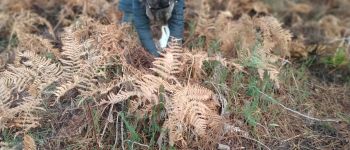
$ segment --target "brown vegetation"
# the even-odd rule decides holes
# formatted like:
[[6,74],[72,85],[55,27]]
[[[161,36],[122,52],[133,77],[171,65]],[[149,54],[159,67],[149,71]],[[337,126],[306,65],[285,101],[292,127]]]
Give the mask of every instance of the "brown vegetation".
[[[260,149],[350,149],[349,87],[350,61],[350,23],[348,7],[350,3],[345,0],[331,0],[318,3],[314,7],[314,0],[306,0],[302,3],[268,0],[220,0],[216,1],[204,0],[186,1],[186,39],[183,48],[175,38],[158,58],[154,58],[140,46],[136,34],[131,26],[117,24],[121,14],[116,9],[117,1],[95,0],[25,0],[17,1],[3,0],[0,6],[0,105],[0,146],[5,149],[22,147],[26,149],[62,149],[66,148],[77,149],[95,148],[100,149],[123,149],[127,148],[144,149],[164,148],[195,149],[237,148]],[[16,143],[16,137],[23,137],[23,145]]]

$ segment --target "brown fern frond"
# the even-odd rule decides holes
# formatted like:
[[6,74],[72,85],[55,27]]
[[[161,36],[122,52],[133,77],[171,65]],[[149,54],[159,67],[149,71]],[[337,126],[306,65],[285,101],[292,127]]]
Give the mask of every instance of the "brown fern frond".
[[13,30],[13,33],[15,33],[20,37],[22,33],[31,33],[34,31],[39,31],[39,29],[34,25],[36,24],[45,25],[48,29],[49,33],[53,36],[51,37],[55,37],[52,25],[44,18],[35,13],[33,13],[29,11],[24,11],[22,12],[21,12],[15,16],[15,21],[12,26]]
[[133,66],[126,63],[123,63],[122,66],[123,66],[122,71],[126,73],[127,74],[132,75],[132,77],[140,79],[138,78],[142,78],[142,76],[144,73],[138,69],[134,67]]
[[200,101],[205,101],[209,100],[213,97],[214,93],[210,90],[206,88],[196,85],[190,86],[192,85],[188,85],[185,89],[184,87],[183,93],[184,91],[184,96],[188,98],[187,99],[191,100]]
[[61,99],[60,98],[64,96],[67,92],[75,88],[76,88],[77,84],[78,83],[74,82],[67,81],[66,83],[62,84],[58,87],[57,88],[53,94],[57,97],[56,100],[56,102],[59,102],[57,101]]
[[133,96],[137,96],[140,97],[141,93],[140,93],[136,91],[129,92],[121,91],[117,93],[117,95],[113,93],[110,93],[108,96],[108,101],[104,101],[100,104],[106,104],[104,103],[112,104],[116,104],[126,100],[131,97]]
[[4,78],[0,78],[0,92],[2,96],[0,98],[0,104],[6,103],[7,101],[11,99],[11,93],[12,91],[8,85]]
[[80,89],[85,90],[81,92],[89,92],[93,91],[97,88],[97,79],[93,78],[96,76],[97,72],[97,68],[87,65],[85,65],[80,67],[79,72],[76,74],[78,78],[75,78],[75,81],[79,83],[78,86]]
[[3,75],[1,75],[3,79],[6,83],[6,85],[12,89],[16,89],[19,92],[24,91],[28,84],[33,80],[36,75],[37,77],[37,73],[30,69],[24,67],[18,68],[14,67],[13,65],[9,65],[7,70],[1,73]]
[[187,86],[173,96],[171,101],[166,104],[167,109],[169,114],[166,127],[170,130],[169,134],[171,145],[180,140],[182,144],[183,143],[185,135],[190,133],[186,133],[184,129],[193,128],[196,135],[204,139],[210,136],[209,134],[209,130],[219,131],[220,128],[222,128],[222,124],[220,124],[222,118],[219,115],[217,109],[213,110],[209,103],[214,103],[214,105],[220,105],[213,99],[213,93],[209,90],[199,86]]
[[[40,98],[30,97],[24,97],[21,102],[18,102],[18,106],[15,107],[15,109],[11,109],[7,112],[10,114],[16,114],[20,112],[30,112],[38,110],[40,110],[44,111],[45,109],[44,110],[41,106],[40,108],[41,102],[44,101]],[[17,113],[14,113],[15,112]]]
[[67,33],[62,40],[63,45],[62,49],[65,50],[61,53],[62,57],[60,60],[62,62],[63,66],[64,74],[63,76],[67,76],[65,77],[70,78],[77,72],[78,72],[80,66],[78,66],[83,64],[81,57],[85,55],[86,54],[83,49],[78,38],[77,40],[73,34],[69,34]]
[[187,109],[185,109],[186,114],[184,122],[189,125],[193,127],[195,131],[200,137],[204,137],[208,136],[208,129],[211,129],[218,130],[218,128],[222,128],[223,127],[219,125],[222,119],[218,114],[218,113],[210,109],[206,104],[196,101],[192,101],[188,103]]
[[257,26],[262,30],[263,37],[263,41],[264,49],[267,50],[272,50],[273,48],[281,50],[279,51],[280,55],[285,56],[290,56],[289,48],[290,48],[291,39],[292,35],[291,34],[288,30],[283,29],[281,24],[276,18],[272,17],[263,17],[259,18],[255,18],[254,21]]
[[[282,28],[281,24],[276,18],[272,17],[251,17],[247,15],[242,15],[238,21],[232,21],[225,26],[225,21],[220,21],[223,23],[218,25],[219,34],[218,35],[223,43],[224,53],[226,55],[235,54],[233,62],[232,60],[227,61],[224,59],[219,58],[214,58],[221,62],[225,65],[225,63],[230,62],[234,63],[227,63],[234,67],[236,67],[244,72],[243,68],[248,66],[257,69],[259,74],[260,78],[264,78],[264,74],[266,71],[271,80],[275,81],[275,84],[278,89],[279,85],[279,78],[278,80],[279,68],[277,62],[282,59],[279,57],[290,56],[291,35],[289,31]],[[229,32],[219,32],[222,31],[228,31],[221,28],[229,28]],[[223,20],[229,21],[231,20],[226,19],[222,16]]]
[[[119,43],[130,40],[132,40],[131,36],[129,35],[130,33],[126,34],[125,30],[130,30],[129,27],[125,26],[119,26],[112,24],[114,25],[99,25],[101,26],[97,27],[96,36],[96,40],[98,41],[97,45],[97,49],[103,50],[104,51],[108,53],[114,53],[119,56],[122,56],[123,54],[123,50],[120,44],[117,43]],[[125,45],[132,48],[134,43],[129,42],[130,45]],[[124,38],[119,38],[122,37]]]
[[172,119],[165,120],[163,128],[168,129],[169,129],[169,144],[172,145],[176,145],[174,144],[180,141],[180,146],[185,147],[187,147],[188,143],[187,143],[183,134],[186,130],[187,132],[186,126],[183,125],[183,124]]
[[[101,45],[101,39],[106,37],[99,37],[108,33],[105,32],[115,29],[111,26],[107,26],[99,25],[93,22],[91,24],[87,23],[92,19],[88,18],[84,19],[84,16],[81,20],[83,25],[78,28],[74,26],[67,28],[66,27],[65,36],[62,40],[63,46],[62,48],[63,50],[60,61],[62,62],[63,73],[60,80],[64,82],[63,84],[69,85],[59,88],[55,95],[59,98],[65,94],[68,90],[75,89],[79,91],[80,96],[87,97],[93,97],[99,94],[106,94],[110,91],[101,91],[107,88],[111,89],[117,86],[110,85],[106,88],[105,84],[99,82],[99,77],[106,77],[107,75],[103,68],[107,68],[111,63],[110,61],[115,50],[113,46],[115,40],[113,40],[102,46]],[[88,30],[94,29],[96,30],[92,33]],[[111,35],[107,36],[111,38]],[[108,46],[112,45],[112,47]],[[96,29],[101,28],[103,29]],[[108,48],[110,49],[103,49]]]
[[18,128],[22,129],[22,132],[26,132],[33,128],[40,126],[40,119],[42,118],[37,117],[32,114],[28,112],[22,112],[24,113],[20,113],[18,117],[16,117],[13,119],[9,121],[7,126],[11,128]]
[[30,33],[19,33],[19,45],[20,49],[19,49],[21,52],[30,50],[30,51],[41,54],[46,54],[50,53],[54,54],[55,57],[60,57],[60,53],[58,49],[54,47],[51,40],[48,39],[38,35]]
[[59,77],[62,72],[62,70],[59,64],[52,63],[52,61],[46,58],[42,57],[41,57],[33,52],[29,51],[24,51],[26,52],[20,53],[18,55],[23,58],[27,58],[28,60],[23,62],[24,65],[28,67],[30,67],[34,69],[39,73],[41,74],[41,76],[52,78]]
[[23,146],[24,150],[36,150],[37,148],[36,144],[34,140],[30,135],[26,134],[25,134],[23,138]]
[[[18,128],[22,129],[18,132],[25,132],[40,125],[39,122],[40,118],[33,115],[33,112],[39,111],[43,111],[44,109],[39,106],[43,103],[41,98],[29,97],[25,97],[20,99],[15,99],[17,102],[9,102],[3,106],[5,106],[5,112],[0,111],[1,115],[0,124],[6,123],[6,126],[10,128]],[[14,106],[8,107],[12,104],[16,103],[16,105]]]
[[[200,36],[202,36],[209,33],[213,33],[211,32],[214,28],[214,20],[210,15],[211,10],[210,1],[208,0],[204,0],[200,1],[200,9],[198,21],[198,27],[195,29],[197,30],[196,33],[200,33]],[[210,38],[212,38],[212,35],[206,35]]]
[[[149,96],[154,94],[155,93],[159,90],[160,86],[164,86],[165,89],[170,92],[174,92],[178,90],[178,87],[175,86],[160,78],[156,76],[152,75],[144,75],[142,78],[135,82],[144,95],[149,95]],[[153,97],[152,95],[151,97]]]
[[204,137],[206,135],[208,123],[207,123],[209,118],[208,118],[209,116],[207,115],[210,110],[205,104],[196,101],[192,101],[188,103],[185,110],[186,114],[184,122],[193,127],[194,127],[195,132],[200,136]]
[[183,56],[183,52],[182,48],[174,44],[173,46],[171,41],[168,48],[166,48],[164,53],[160,53],[162,54],[160,55],[164,57],[156,58],[155,57],[155,62],[154,60],[153,65],[156,67],[150,68],[161,77],[166,80],[172,80],[176,82],[177,83],[179,83],[174,75],[180,72],[181,72],[181,63],[182,65],[181,59]]
[[219,55],[209,56],[208,55],[206,52],[200,52],[202,51],[196,53],[192,53],[188,52],[184,54],[184,62],[186,62],[184,67],[182,68],[190,68],[192,74],[192,79],[196,81],[197,80],[201,80],[204,74],[205,74],[204,69],[204,65],[203,64],[207,61],[215,61],[219,62],[224,66],[230,69],[235,69],[234,71],[238,72],[242,72],[247,73],[244,69],[244,66],[240,65],[236,59],[226,59]]

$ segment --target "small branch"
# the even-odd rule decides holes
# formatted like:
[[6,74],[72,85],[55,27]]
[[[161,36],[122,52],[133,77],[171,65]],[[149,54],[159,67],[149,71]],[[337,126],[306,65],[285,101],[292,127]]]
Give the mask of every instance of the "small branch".
[[[114,119],[109,117],[112,115],[112,112],[114,105],[111,105],[109,112],[109,114],[106,122],[102,133],[100,136],[102,140],[103,138],[109,123],[114,121],[113,120]],[[109,119],[113,119],[111,120]]]
[[216,86],[215,85],[212,81],[208,82],[211,83],[213,87],[214,87],[218,94],[220,103],[221,103],[222,110],[221,115],[223,115],[225,113],[227,105],[227,101],[223,95],[221,93],[218,87]]
[[93,114],[90,106],[88,103],[88,107],[89,115],[91,120],[93,133],[94,138],[96,143],[98,147],[96,148],[99,150],[100,148],[99,140],[98,139],[95,126],[94,121]]
[[264,93],[259,90],[258,89],[259,93],[261,93],[262,94],[273,101],[273,102],[277,104],[283,108],[289,111],[305,118],[316,121],[321,122],[336,122],[338,123],[342,120],[338,119],[320,119],[309,116],[301,113],[297,111],[291,109],[276,101],[275,99],[268,95]]
[[240,136],[240,137],[250,140],[254,141],[266,148],[268,150],[272,150],[270,148],[263,143],[255,139],[247,137],[248,136]]
[[129,140],[125,140],[125,142],[131,142],[132,144],[131,149],[134,149],[133,145],[134,147],[134,144],[136,144],[143,147],[147,147],[147,149],[149,149],[151,148],[147,145],[143,144],[133,141]]
[[119,134],[118,129],[119,117],[119,113],[117,116],[116,123],[115,121],[116,125],[115,126],[116,130],[115,141],[113,146],[113,150],[117,149],[116,148],[116,146],[118,142],[118,132]]
[[286,142],[294,139],[299,137],[303,135],[305,135],[305,132],[304,134],[300,134],[295,136],[282,141],[282,142]]
[[167,131],[161,130],[161,132],[157,141],[158,147],[162,148],[160,147],[162,147],[163,139],[164,138],[166,133],[165,132]]
[[309,116],[301,113],[297,111],[291,109],[279,103],[276,103],[285,109],[296,114],[311,120],[322,122],[336,122],[338,123],[342,120],[338,119],[320,119]]
[[[122,120],[121,123],[121,137],[122,149],[125,150],[124,141],[124,124]],[[118,116],[119,116],[119,115],[118,114]]]

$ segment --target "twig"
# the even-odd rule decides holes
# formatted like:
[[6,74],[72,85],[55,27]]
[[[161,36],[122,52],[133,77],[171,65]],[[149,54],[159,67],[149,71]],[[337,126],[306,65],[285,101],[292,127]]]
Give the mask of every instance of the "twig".
[[7,46],[6,50],[9,50],[11,46],[11,42],[13,38],[15,32],[13,28],[12,26],[11,31],[8,45]]
[[[122,120],[121,122],[121,139],[122,145],[122,149],[125,150],[124,143],[124,124]],[[119,116],[119,115],[118,114],[118,116]]]
[[109,112],[109,114],[106,122],[102,133],[101,135],[101,139],[103,139],[105,132],[107,127],[110,122],[110,120],[109,120],[112,113],[112,112],[114,105],[111,105]]
[[259,93],[261,93],[262,94],[271,100],[275,103],[282,107],[283,108],[289,111],[305,118],[316,121],[321,122],[337,122],[337,123],[341,121],[340,119],[320,119],[309,116],[301,113],[297,111],[291,109],[276,101],[275,99],[268,95],[264,93],[259,90],[258,89]]
[[282,142],[286,142],[294,139],[306,134],[305,132],[304,134],[300,134],[295,136],[282,141]]
[[322,122],[337,122],[337,123],[341,121],[340,119],[320,119],[309,116],[301,113],[297,111],[291,109],[279,103],[276,103],[285,109],[296,114],[309,119],[312,120]]
[[270,133],[268,129],[268,128],[263,125],[259,123],[256,124],[260,126],[265,130],[265,131],[269,136],[270,134]]
[[246,139],[254,141],[266,148],[268,150],[272,150],[270,148],[263,143],[255,139],[247,137],[248,136],[240,136],[238,137],[242,137]]
[[221,105],[222,109],[221,115],[223,115],[225,113],[227,105],[227,101],[222,95],[218,87],[216,87],[214,83],[212,81],[208,82],[211,83],[213,87],[214,87],[217,92],[219,96],[219,102],[220,100],[222,107]]
[[135,144],[145,147],[147,147],[147,149],[151,148],[147,145],[139,143],[134,141],[128,140],[124,141],[127,142],[131,142],[132,143],[131,148],[132,149],[134,149],[133,145],[134,147],[134,143]]
[[165,136],[165,131],[163,130],[161,130],[161,132],[157,141],[157,142],[159,149],[161,149],[163,141],[163,139]]
[[191,67],[188,78],[187,85],[191,84],[190,83],[190,80],[193,69],[195,61],[195,59],[193,55],[192,60]]
[[297,90],[299,90],[299,87],[297,81],[293,72],[292,71],[292,76],[293,80],[295,83]]
[[92,125],[93,129],[93,135],[96,143],[98,147],[96,148],[99,150],[100,148],[100,147],[97,136],[95,126],[92,112],[89,104],[88,103],[88,108],[89,114],[91,118]]
[[119,117],[119,113],[117,116],[116,122],[116,126],[115,124],[116,130],[115,141],[113,147],[114,150],[116,149],[116,146],[118,142],[118,129]]

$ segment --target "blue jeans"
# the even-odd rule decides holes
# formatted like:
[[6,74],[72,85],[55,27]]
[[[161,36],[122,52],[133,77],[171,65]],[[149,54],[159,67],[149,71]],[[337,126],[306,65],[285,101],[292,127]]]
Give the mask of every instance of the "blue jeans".
[[[150,27],[150,23],[149,19],[146,14],[146,10],[145,7],[140,0],[120,0],[119,5],[119,9],[124,13],[123,17],[122,22],[132,22],[134,25],[139,36],[139,38],[142,44],[145,48],[147,50],[152,54],[155,56],[159,56],[159,54],[154,42],[153,39]],[[168,22],[170,31],[170,36],[180,39],[183,39],[184,23],[184,0],[177,0],[171,17]]]
[[128,23],[130,22],[131,24],[133,16],[132,9],[132,0],[120,0],[119,5],[119,10],[123,12],[122,24],[123,23]]
[[123,13],[122,22],[123,23],[132,23],[133,15],[132,13]]

